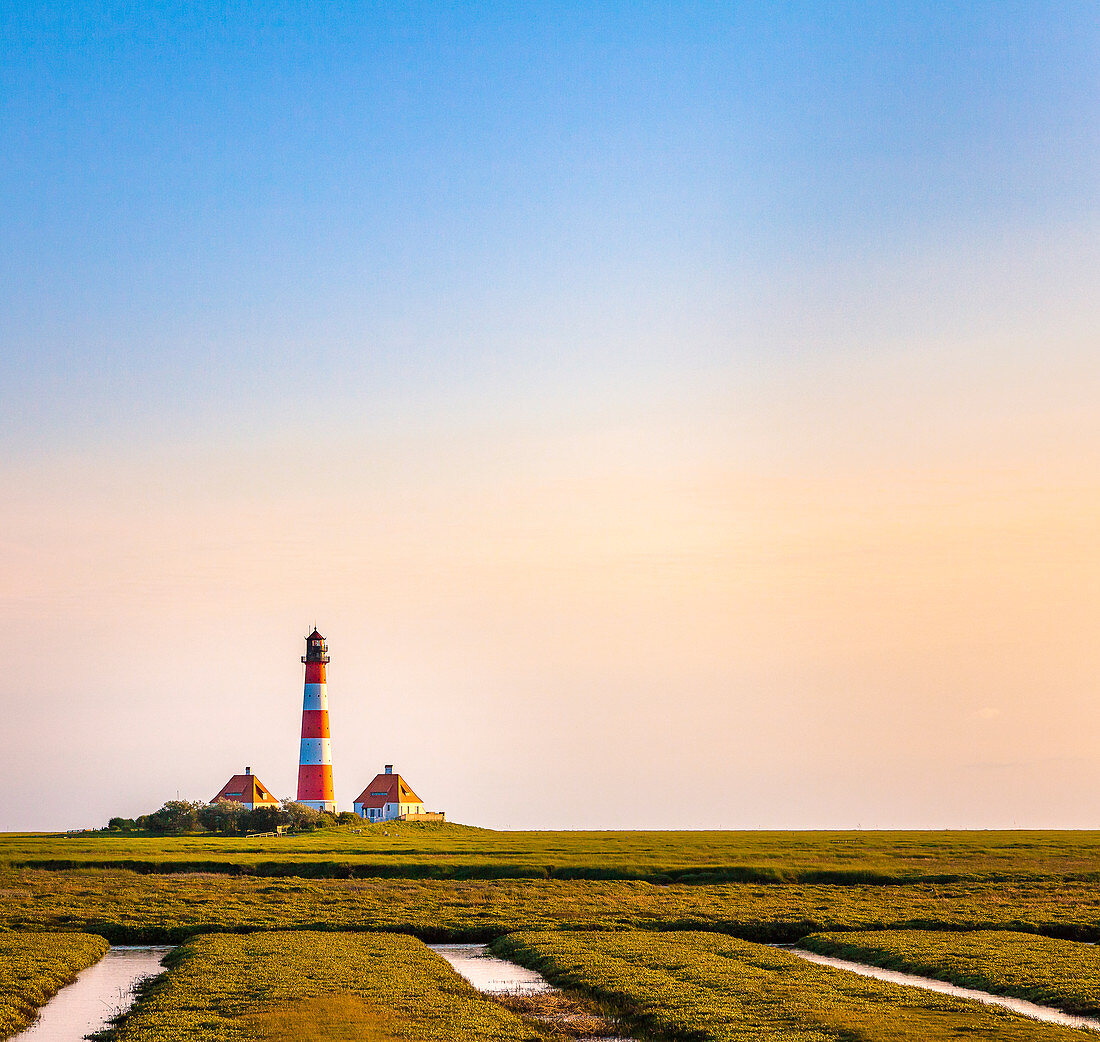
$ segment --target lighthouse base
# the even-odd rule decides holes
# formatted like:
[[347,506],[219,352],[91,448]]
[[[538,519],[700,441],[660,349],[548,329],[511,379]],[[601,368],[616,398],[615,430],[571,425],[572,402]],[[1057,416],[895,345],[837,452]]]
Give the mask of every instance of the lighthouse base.
[[301,805],[320,812],[337,813],[337,806],[335,801],[303,800],[296,800]]

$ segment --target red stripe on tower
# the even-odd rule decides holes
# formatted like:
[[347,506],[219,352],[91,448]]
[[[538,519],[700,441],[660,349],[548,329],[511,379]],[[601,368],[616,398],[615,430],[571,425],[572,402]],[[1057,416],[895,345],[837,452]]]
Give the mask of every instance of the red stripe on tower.
[[302,738],[316,739],[329,737],[329,731],[328,712],[324,710],[313,711],[304,709],[302,723]]
[[326,665],[329,661],[326,640],[315,630],[306,638],[307,650],[301,661],[305,664],[305,681],[297,801],[316,810],[336,812],[332,777],[331,751],[327,699]]

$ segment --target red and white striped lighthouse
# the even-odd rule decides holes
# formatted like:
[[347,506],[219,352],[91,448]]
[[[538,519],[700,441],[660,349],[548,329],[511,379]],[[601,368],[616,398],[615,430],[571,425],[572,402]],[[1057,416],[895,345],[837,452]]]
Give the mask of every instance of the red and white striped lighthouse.
[[325,640],[315,628],[306,639],[307,650],[301,661],[305,664],[305,678],[299,774],[298,778],[297,801],[316,810],[336,812],[332,775],[330,734],[327,698],[326,664],[330,661]]

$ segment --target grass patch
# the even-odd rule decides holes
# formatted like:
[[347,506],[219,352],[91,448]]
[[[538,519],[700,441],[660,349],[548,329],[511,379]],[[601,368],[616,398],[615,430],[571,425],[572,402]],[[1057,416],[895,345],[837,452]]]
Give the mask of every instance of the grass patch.
[[1061,1008],[1069,1012],[1100,1016],[1100,947],[1009,932],[984,932],[878,931],[868,933],[815,935],[804,939],[800,945],[813,951],[945,980],[965,986]]
[[496,996],[496,1001],[508,1008],[551,1025],[566,1038],[594,1039],[599,1038],[619,1038],[622,1034],[622,1027],[589,999],[561,991],[551,991],[534,994],[505,994]]
[[242,936],[210,936],[195,938],[168,957],[168,972],[149,985],[128,1016],[105,1037],[122,1042],[237,1042],[328,1039],[384,1040],[534,1042],[542,1035],[516,1015],[480,995],[423,944],[410,937],[379,935],[269,932]]
[[542,932],[511,934],[495,943],[494,950],[541,971],[556,983],[581,990],[614,1007],[637,1026],[673,1038],[720,1042],[897,1042],[987,1039],[991,1042],[1066,1042],[1083,1037],[1078,1031],[1032,1021],[1000,1009],[902,987],[811,964],[782,951],[720,935],[685,932],[575,934]]
[[72,981],[80,971],[97,962],[107,951],[109,946],[103,938],[80,933],[0,933],[0,1038],[8,1038],[27,1027],[34,1019],[39,1008],[62,987]]
[[147,875],[118,871],[25,871],[0,872],[0,928],[31,930],[80,930],[102,934],[114,943],[177,943],[199,933],[307,929],[404,932],[429,940],[489,940],[511,930],[564,929],[578,930],[671,929],[715,930],[759,941],[790,942],[810,934],[843,930],[910,929],[1004,929],[1081,940],[1100,940],[1100,888],[1086,884],[1023,883],[890,886],[657,885],[622,881],[555,881],[551,880],[439,881],[261,879],[211,875]]
[[278,1003],[244,1017],[242,1027],[244,1036],[257,1042],[389,1042],[399,1037],[392,1032],[394,1018],[360,996],[350,995],[332,995]]
[[788,883],[844,885],[1100,879],[1100,832],[726,832],[500,832],[452,824],[388,822],[273,838],[256,838],[203,835],[169,837],[126,833],[0,834],[0,861],[19,867],[66,870],[80,867],[119,868],[143,872],[211,872],[277,877],[331,878],[636,880],[660,883]]

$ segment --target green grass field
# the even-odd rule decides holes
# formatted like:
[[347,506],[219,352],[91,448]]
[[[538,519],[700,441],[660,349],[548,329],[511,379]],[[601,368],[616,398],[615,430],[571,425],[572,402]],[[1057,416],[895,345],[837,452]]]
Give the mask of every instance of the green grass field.
[[263,879],[212,875],[154,875],[102,870],[63,872],[26,870],[0,872],[0,926],[15,929],[79,929],[101,933],[116,943],[177,942],[198,933],[285,929],[378,930],[406,932],[428,940],[487,940],[514,929],[707,929],[764,941],[794,941],[810,933],[894,928],[1007,929],[1085,940],[1100,940],[1100,888],[1091,884],[1020,883],[893,886],[823,886],[738,884],[663,886],[638,882],[515,880],[448,881]]
[[1019,997],[1072,1012],[1100,1016],[1100,948],[1093,945],[1005,932],[886,931],[851,934],[814,935],[803,940],[801,946],[818,952],[928,976],[982,990]]
[[354,829],[343,827],[275,839],[213,836],[154,837],[104,833],[0,835],[0,865],[49,868],[112,867],[161,872],[201,871],[317,877],[636,879],[657,882],[757,882],[858,883],[1010,881],[1037,879],[1100,881],[1100,832],[498,832],[452,824],[387,823]]
[[878,981],[807,963],[783,951],[714,934],[684,933],[583,933],[546,932],[511,934],[495,944],[494,949],[538,970],[556,982],[580,989],[620,1011],[628,1020],[663,1037],[728,1042],[897,1042],[988,1039],[992,1042],[1041,1042],[1082,1038],[1081,1032],[1028,1020],[1003,1010]]
[[265,932],[242,937],[222,935],[198,938],[176,950],[168,959],[168,972],[150,985],[134,1011],[109,1036],[122,1042],[244,1042],[255,1039],[346,1040],[416,1039],[425,1042],[533,1042],[541,1037],[533,1027],[500,1005],[479,995],[424,945],[409,937],[368,934],[334,934]]
[[81,970],[96,963],[108,951],[108,944],[102,937],[79,933],[0,933],[0,1038],[8,1038],[29,1025],[42,1005],[63,986],[72,981]]
[[[172,959],[173,968],[119,1030],[119,1038],[145,1042],[188,1038],[339,1039],[348,1024],[357,1039],[519,1037],[533,1029],[507,1019],[499,1006],[472,995],[420,940],[511,940],[501,942],[668,1038],[831,1040],[1063,1038],[1066,1032],[932,999],[823,969],[751,942],[812,941],[872,961],[893,960],[912,969],[1076,1009],[1095,1009],[1096,951],[1067,941],[1100,941],[1100,833],[501,833],[458,826],[392,824],[279,838],[151,837],[97,834],[0,836],[0,930],[101,935],[114,943],[188,942]],[[379,954],[405,967],[427,997],[417,1010],[378,1000]],[[205,1034],[181,1034],[187,1008],[211,1016]],[[445,1019],[462,1011],[491,1018],[491,1026],[469,1027]],[[260,967],[250,978],[210,969],[226,962]],[[310,952],[332,952],[311,977]],[[770,1004],[752,996],[762,988],[783,998]],[[376,982],[369,988],[349,985],[345,963],[358,980]]]

